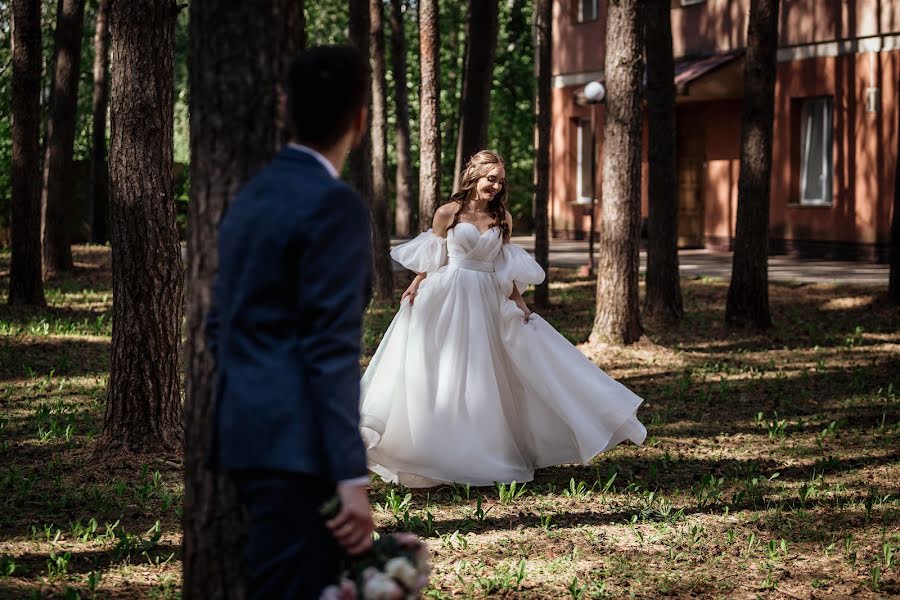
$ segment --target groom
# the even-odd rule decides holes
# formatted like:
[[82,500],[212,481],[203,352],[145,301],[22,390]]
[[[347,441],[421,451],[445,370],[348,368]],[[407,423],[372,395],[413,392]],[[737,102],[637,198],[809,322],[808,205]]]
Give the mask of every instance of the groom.
[[[217,409],[215,419],[214,463],[232,477],[249,520],[247,596],[261,599],[318,598],[323,587],[336,582],[341,556],[366,551],[372,543],[373,523],[367,495],[368,480],[365,450],[359,431],[359,361],[362,315],[369,298],[370,266],[368,209],[358,194],[337,178],[349,150],[361,140],[367,125],[368,85],[365,59],[350,47],[317,47],[302,53],[291,66],[287,86],[288,115],[294,140],[245,185],[231,205],[219,228],[219,266],[207,336],[217,364]],[[342,511],[327,524],[319,514],[319,507],[336,494],[341,499]]]

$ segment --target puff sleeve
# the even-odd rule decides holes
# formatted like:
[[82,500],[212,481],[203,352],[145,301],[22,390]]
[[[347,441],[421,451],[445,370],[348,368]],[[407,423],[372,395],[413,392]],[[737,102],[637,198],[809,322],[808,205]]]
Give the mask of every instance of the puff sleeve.
[[542,283],[546,275],[542,267],[522,248],[513,244],[505,243],[502,247],[494,261],[495,276],[504,295],[508,298],[513,292],[513,284],[521,294],[526,291],[528,285],[536,285]]
[[406,268],[417,273],[429,273],[439,270],[447,261],[447,246],[446,239],[436,235],[429,229],[408,242],[399,245],[393,248],[390,253],[392,258]]

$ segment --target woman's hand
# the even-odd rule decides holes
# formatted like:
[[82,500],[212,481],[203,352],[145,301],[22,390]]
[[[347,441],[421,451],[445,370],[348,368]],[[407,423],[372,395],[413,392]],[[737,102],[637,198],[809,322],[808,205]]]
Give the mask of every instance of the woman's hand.
[[410,305],[413,305],[415,297],[417,293],[419,285],[424,278],[422,275],[417,275],[409,286],[404,292],[401,298],[401,304],[409,296]]
[[531,314],[532,314],[530,310],[520,295],[519,298],[515,299],[516,306],[524,313],[524,320],[526,323],[529,322]]

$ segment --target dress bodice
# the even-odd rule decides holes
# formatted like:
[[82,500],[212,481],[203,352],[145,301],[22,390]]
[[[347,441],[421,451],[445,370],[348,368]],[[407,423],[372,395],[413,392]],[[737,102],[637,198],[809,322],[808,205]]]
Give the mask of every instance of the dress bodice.
[[492,262],[499,252],[502,246],[502,238],[498,227],[492,227],[483,233],[474,224],[460,221],[456,226],[449,229],[447,233],[447,249],[448,257],[452,259],[461,259],[485,262]]

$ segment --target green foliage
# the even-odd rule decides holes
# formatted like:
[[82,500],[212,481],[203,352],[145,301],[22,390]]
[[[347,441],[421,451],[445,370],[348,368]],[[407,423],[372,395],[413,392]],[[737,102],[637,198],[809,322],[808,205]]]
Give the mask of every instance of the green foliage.
[[[509,209],[518,222],[530,226],[532,198],[534,58],[531,24],[533,0],[500,1],[499,30],[491,95],[488,147],[498,152],[506,162],[510,192]],[[464,64],[466,2],[461,0],[439,0],[440,50],[440,97],[442,198],[449,197],[452,187]],[[416,3],[408,0],[404,4],[404,22],[407,50],[407,87],[410,115],[410,144],[414,173],[412,195],[417,197],[419,159],[419,88],[420,84],[418,19]],[[343,43],[347,41],[347,2],[315,2],[306,3],[308,45]],[[392,64],[389,21],[389,2],[385,1],[385,14],[388,114],[388,180],[390,201],[394,199],[394,175],[397,161],[395,132],[397,127],[396,82]]]

